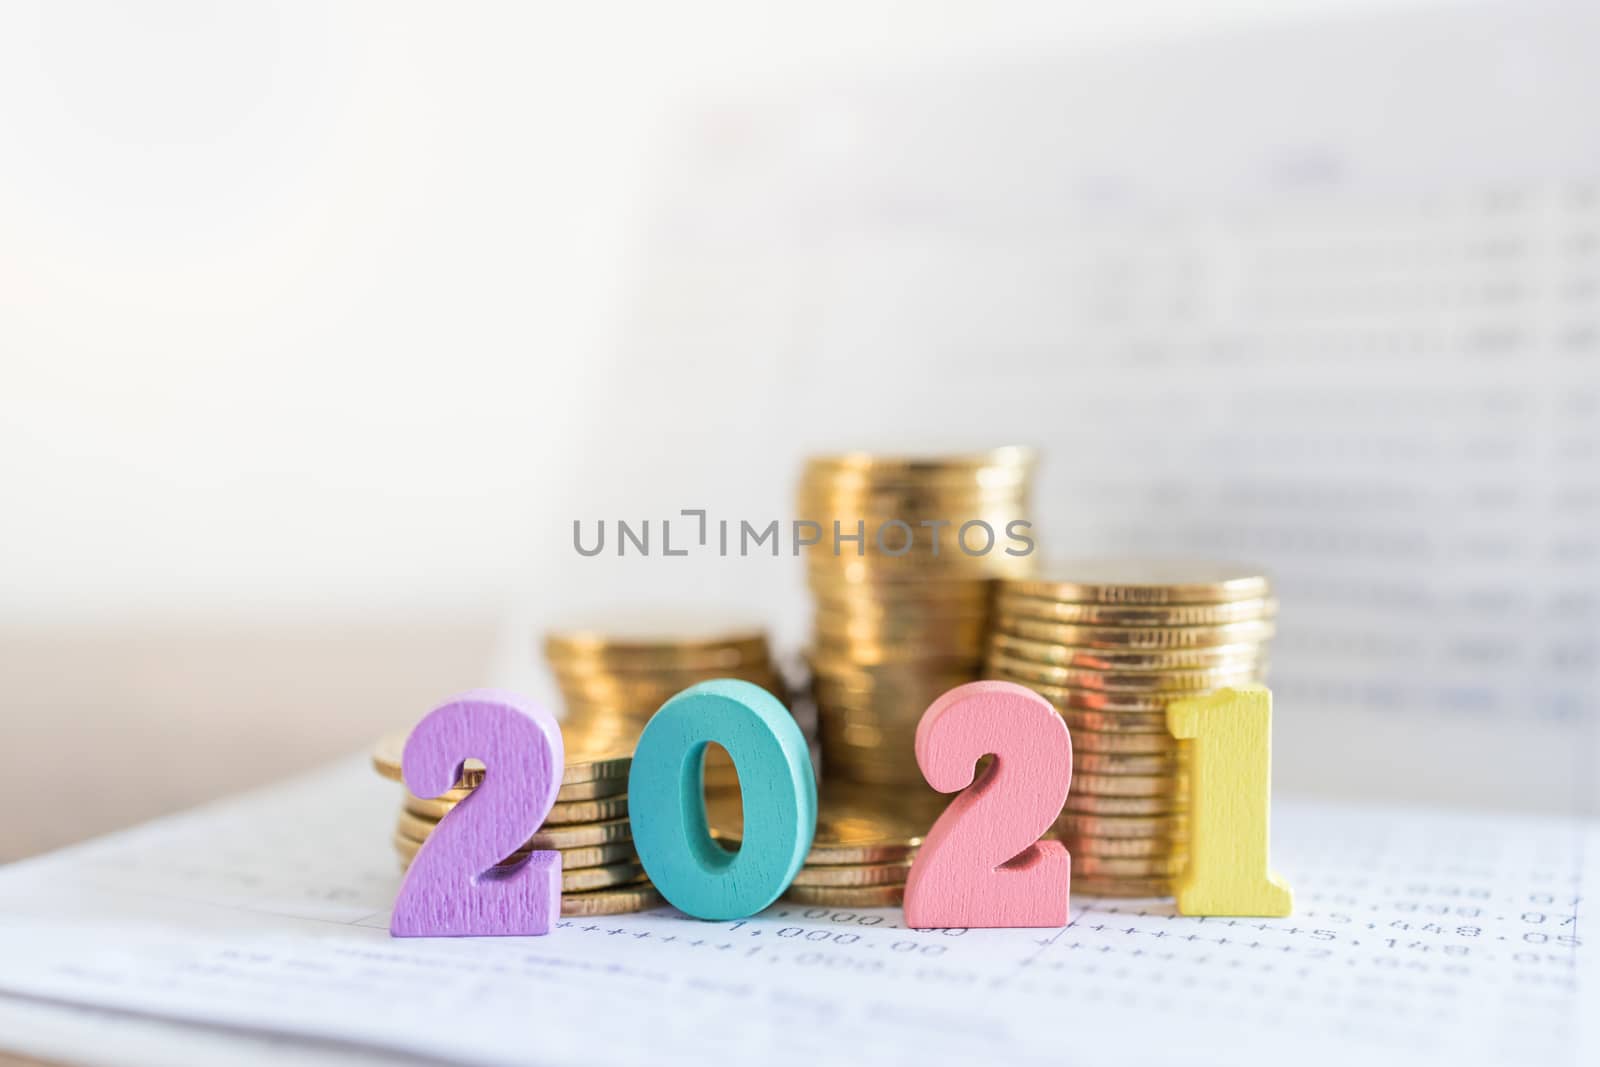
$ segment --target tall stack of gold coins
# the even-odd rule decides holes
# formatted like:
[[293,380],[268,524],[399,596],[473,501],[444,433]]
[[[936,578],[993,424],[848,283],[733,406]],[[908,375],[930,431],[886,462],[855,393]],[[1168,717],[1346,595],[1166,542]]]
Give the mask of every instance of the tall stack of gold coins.
[[[812,846],[785,897],[795,903],[831,907],[871,907],[900,905],[910,867],[927,831],[949,799],[927,790],[907,790],[834,781],[823,784],[819,794],[817,823]],[[742,805],[738,791],[712,790],[707,793],[707,814],[713,835],[730,848],[738,845],[742,832]]]
[[[663,901],[646,879],[633,845],[625,794],[632,751],[589,747],[583,735],[564,732],[565,770],[555,805],[538,831],[502,863],[509,866],[525,858],[530,850],[559,850],[562,866],[562,914],[570,916],[613,914],[643,910]],[[405,794],[393,842],[403,867],[407,867],[445,815],[484,781],[484,766],[476,760],[468,760],[463,777],[451,791],[436,799]],[[405,736],[396,734],[381,741],[373,753],[373,765],[382,776],[399,781]]]
[[[559,685],[565,706],[563,734],[579,729],[590,747],[613,748],[631,752],[645,724],[664,702],[688,686],[710,679],[737,677],[763,687],[788,705],[789,697],[779,669],[772,660],[766,633],[758,628],[697,629],[691,622],[665,626],[658,632],[619,629],[558,631],[546,635],[543,649]],[[707,752],[706,785],[723,787],[737,782],[731,761],[720,747]]]
[[1073,888],[1087,894],[1130,897],[1167,897],[1187,855],[1187,788],[1182,745],[1168,733],[1164,711],[1170,702],[1227,686],[1263,681],[1277,607],[1268,578],[1258,569],[1207,562],[1153,561],[1093,561],[1052,566],[1046,578],[1002,582],[996,596],[987,675],[1031,687],[1060,710],[1072,732],[1073,770],[1069,796],[1056,833],[1072,855]]
[[808,580],[815,601],[814,640],[809,654],[827,778],[882,785],[921,784],[914,752],[915,727],[926,706],[949,688],[978,678],[982,671],[992,579],[1031,574],[1034,544],[1028,507],[1035,456],[1028,449],[1004,448],[984,453],[921,458],[852,454],[812,458],[805,466],[799,490],[799,517],[815,524],[816,544],[807,550]]

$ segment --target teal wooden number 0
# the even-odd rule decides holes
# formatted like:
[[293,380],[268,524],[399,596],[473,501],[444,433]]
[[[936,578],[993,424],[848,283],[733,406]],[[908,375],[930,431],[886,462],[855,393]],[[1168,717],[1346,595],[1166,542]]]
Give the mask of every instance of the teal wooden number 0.
[[[811,847],[817,821],[817,790],[806,741],[789,712],[775,697],[754,684],[738,680],[715,680],[694,685],[668,700],[648,722],[636,746],[628,784],[629,810],[635,846],[645,871],[664,898],[684,913],[703,919],[726,920],[747,917],[768,907],[789,887]],[[710,837],[703,790],[702,756],[711,741],[722,745],[731,755],[740,781],[744,820],[740,849],[733,853]]]

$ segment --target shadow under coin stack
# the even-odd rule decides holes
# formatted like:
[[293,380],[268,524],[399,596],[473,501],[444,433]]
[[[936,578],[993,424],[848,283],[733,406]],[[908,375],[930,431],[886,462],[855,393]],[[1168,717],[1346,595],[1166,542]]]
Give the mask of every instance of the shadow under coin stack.
[[[634,849],[625,793],[632,756],[625,750],[587,748],[582,738],[565,738],[566,766],[556,803],[540,829],[521,848],[503,861],[502,866],[522,861],[530,850],[556,850],[562,854],[562,914],[568,916],[602,915],[638,911],[661,904],[663,900],[646,879]],[[484,780],[484,767],[477,760],[468,760],[463,777],[454,789],[439,798],[420,798],[406,793],[393,840],[403,868],[407,868],[441,819]],[[405,735],[393,735],[380,742],[373,754],[373,764],[382,776],[401,782],[401,762]]]
[[1258,570],[1214,563],[1096,561],[1052,567],[1049,578],[1003,582],[997,592],[987,676],[1027,685],[1059,708],[1072,733],[1073,771],[1068,799],[1056,832],[1072,856],[1073,889],[1093,896],[1170,897],[1174,878],[1187,858],[1187,788],[1182,745],[1167,731],[1165,709],[1170,702],[1228,686],[1263,682],[1277,607],[1267,578]]
[[[612,748],[631,753],[646,723],[667,700],[692,684],[712,679],[733,678],[749,681],[767,690],[787,706],[791,703],[781,674],[771,657],[766,633],[759,629],[731,629],[699,632],[665,628],[659,633],[586,630],[548,633],[544,643],[545,655],[557,679],[566,709],[562,724],[564,734],[579,728],[590,748]],[[733,786],[738,782],[728,753],[717,746],[707,752],[705,766],[707,786]]]
[[805,467],[799,491],[799,516],[820,526],[820,542],[808,551],[808,582],[815,601],[814,640],[809,656],[827,779],[884,785],[922,785],[913,747],[917,722],[930,703],[950,688],[979,678],[982,671],[992,579],[1031,573],[1031,531],[1011,524],[1027,520],[1034,458],[1030,449],[1005,448],[979,454],[919,459],[854,454],[810,459]]
[[[834,781],[821,787],[815,836],[803,866],[784,896],[790,902],[825,907],[884,907],[902,904],[907,873],[925,834],[949,799],[929,791],[892,789]],[[728,847],[737,847],[742,835],[743,814],[739,791],[722,789],[707,792],[707,813],[713,836]]]

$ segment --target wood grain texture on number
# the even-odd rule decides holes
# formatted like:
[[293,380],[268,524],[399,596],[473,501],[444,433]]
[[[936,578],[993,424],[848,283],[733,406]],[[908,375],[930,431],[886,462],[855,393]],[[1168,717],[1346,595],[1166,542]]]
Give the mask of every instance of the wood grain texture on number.
[[1179,912],[1186,915],[1281,917],[1292,913],[1293,897],[1290,888],[1269,869],[1270,756],[1272,699],[1265,686],[1240,686],[1173,703],[1167,711],[1170,732],[1190,745],[1190,838],[1188,862],[1178,879],[1176,897]]
[[[904,908],[908,927],[1048,927],[1065,925],[1070,911],[1070,857],[1061,842],[1041,839],[1061,813],[1069,791],[1072,769],[1071,739],[1063,719],[1047,701],[1022,685],[999,681],[978,681],[954,688],[934,702],[920,720],[916,736],[916,756],[927,782],[942,793],[962,790],[932,827],[908,875]],[[995,759],[981,780],[973,783],[976,762],[991,753]]]
[[484,782],[446,814],[421,848],[405,876],[391,919],[392,936],[544,935],[560,913],[561,853],[534,850],[522,862],[504,868],[496,865],[519,850],[541,824],[556,800],[565,761],[563,739],[555,719],[539,705],[504,690],[480,689],[462,693],[430,712],[412,731],[405,745],[401,766],[407,790],[419,797],[436,797],[453,789],[470,757],[484,762]]
[[[791,883],[811,847],[817,822],[817,791],[806,739],[789,711],[773,695],[747,681],[724,679],[695,684],[668,700],[647,724],[636,746],[628,787],[634,844],[649,878],[667,901],[683,912],[702,919],[735,919],[750,916],[772,904]],[[732,853],[709,835],[702,778],[703,754],[711,741],[727,749],[737,772],[744,810],[740,849]]]

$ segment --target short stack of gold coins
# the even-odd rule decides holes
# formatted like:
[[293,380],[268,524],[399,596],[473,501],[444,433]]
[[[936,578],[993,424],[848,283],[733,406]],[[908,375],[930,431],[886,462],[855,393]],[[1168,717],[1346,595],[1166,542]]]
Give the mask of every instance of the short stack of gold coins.
[[1170,702],[1228,686],[1263,682],[1277,607],[1269,580],[1259,569],[1210,562],[1105,560],[1055,565],[1044,578],[1002,582],[997,591],[987,675],[1031,687],[1060,710],[1072,733],[1073,765],[1069,796],[1056,832],[1071,854],[1074,889],[1094,896],[1167,897],[1188,853],[1187,788],[1182,745],[1168,733],[1165,710]]
[[977,454],[916,458],[855,454],[811,458],[804,468],[798,496],[798,516],[817,525],[819,542],[807,551],[808,579],[815,606],[813,643],[809,653],[826,777],[868,784],[921,785],[914,753],[915,726],[926,707],[945,690],[981,677],[993,579],[1030,574],[1033,560],[1029,500],[1035,458],[1030,449],[1003,448]]
[[[580,731],[564,726],[565,770],[555,804],[539,830],[501,865],[512,865],[526,858],[529,850],[556,850],[562,854],[562,914],[569,916],[613,914],[643,910],[663,902],[645,877],[633,845],[626,793],[632,751],[606,747],[610,741],[595,741]],[[404,797],[393,843],[405,869],[445,815],[484,781],[485,769],[479,761],[469,759],[462,778],[451,791],[437,798]],[[400,782],[404,735],[394,735],[381,740],[373,754],[374,767],[383,776]]]
[[[544,652],[562,693],[566,713],[563,724],[582,723],[591,742],[631,753],[645,724],[667,700],[692,684],[718,678],[742,679],[763,687],[788,706],[788,691],[771,655],[767,635],[763,629],[739,627],[700,628],[681,622],[657,630],[608,628],[555,631],[545,635]],[[708,786],[735,785],[736,776],[726,752],[717,747],[707,753],[705,769]]]
[[[784,895],[791,902],[815,906],[862,908],[900,905],[910,867],[923,838],[948,799],[928,791],[831,781],[821,787],[818,800],[818,818],[813,842],[800,871]],[[742,835],[742,804],[738,790],[718,789],[707,792],[707,815],[713,836],[729,847],[737,847]]]

